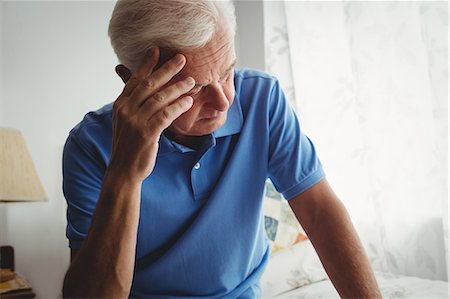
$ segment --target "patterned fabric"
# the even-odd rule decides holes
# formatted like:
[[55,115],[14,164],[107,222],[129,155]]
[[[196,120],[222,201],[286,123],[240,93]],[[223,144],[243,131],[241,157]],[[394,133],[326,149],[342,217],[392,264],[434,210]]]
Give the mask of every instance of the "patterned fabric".
[[[436,280],[421,279],[416,277],[393,275],[379,273],[375,273],[383,298],[387,298],[391,299],[398,298],[403,298],[407,299],[414,298],[431,298],[435,299],[440,298],[448,298],[449,292],[449,286],[448,282]],[[326,280],[293,290],[289,292],[281,294],[274,298],[288,299],[286,298],[299,299],[324,298],[340,298],[340,297],[330,280]]]
[[278,252],[300,242],[308,239],[304,231],[298,222],[287,201],[283,198],[281,194],[276,191],[271,181],[269,179],[266,183],[266,188],[265,197],[263,205],[264,218],[265,222],[265,227],[271,248],[271,254]]
[[264,7],[267,71],[277,76],[289,99],[295,102],[304,130],[313,138],[327,171],[328,180],[346,206],[359,233],[374,268],[381,271],[444,280],[450,276],[447,256],[448,250],[448,125],[448,1],[390,1],[386,2],[370,1],[325,2],[303,1],[266,1]]
[[321,280],[327,279],[327,275],[310,241],[306,240],[274,254],[270,258],[265,272],[260,280],[262,292],[262,298],[272,298],[276,295],[286,292],[293,289],[308,285]]

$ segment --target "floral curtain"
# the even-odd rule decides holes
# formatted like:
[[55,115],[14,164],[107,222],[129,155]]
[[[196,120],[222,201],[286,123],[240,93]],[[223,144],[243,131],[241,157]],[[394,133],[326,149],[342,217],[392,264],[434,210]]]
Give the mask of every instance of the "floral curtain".
[[448,276],[448,103],[448,2],[369,2],[264,1],[266,70],[278,77],[289,100],[296,109],[304,131],[314,142],[332,187],[347,207],[375,270],[434,279],[447,280]]

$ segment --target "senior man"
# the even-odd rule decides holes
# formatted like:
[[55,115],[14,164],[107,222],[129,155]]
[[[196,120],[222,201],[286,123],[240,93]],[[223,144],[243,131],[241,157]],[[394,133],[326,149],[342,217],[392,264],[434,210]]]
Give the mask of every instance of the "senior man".
[[68,297],[200,297],[253,298],[261,296],[258,282],[268,259],[269,251],[261,209],[265,182],[268,177],[289,202],[298,219],[310,238],[329,276],[342,297],[363,298],[381,297],[366,257],[344,207],[328,185],[313,145],[304,134],[278,83],[273,77],[254,70],[233,70],[236,59],[234,45],[235,22],[234,9],[230,2],[189,0],[119,0],[114,9],[109,28],[112,45],[121,63],[115,70],[125,83],[123,91],[115,102],[87,115],[70,133],[65,146],[63,160],[64,192],[68,205],[67,233],[71,250],[71,264],[64,279],[63,296]]

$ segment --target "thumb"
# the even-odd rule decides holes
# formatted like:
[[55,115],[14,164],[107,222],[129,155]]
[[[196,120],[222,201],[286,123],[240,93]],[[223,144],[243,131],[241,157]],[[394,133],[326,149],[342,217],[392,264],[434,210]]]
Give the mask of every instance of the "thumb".
[[132,74],[130,70],[125,66],[122,64],[120,64],[115,67],[115,70],[117,74],[122,80],[125,83],[129,80]]

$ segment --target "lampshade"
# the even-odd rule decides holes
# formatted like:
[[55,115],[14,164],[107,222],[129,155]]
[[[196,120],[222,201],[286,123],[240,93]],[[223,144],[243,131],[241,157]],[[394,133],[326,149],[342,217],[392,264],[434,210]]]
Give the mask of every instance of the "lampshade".
[[12,129],[0,128],[0,202],[17,202],[40,201],[46,201],[46,195],[35,169],[33,162],[29,153],[24,139],[20,131]]

